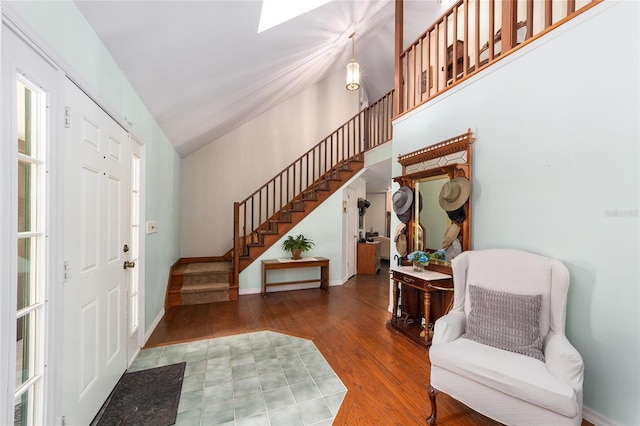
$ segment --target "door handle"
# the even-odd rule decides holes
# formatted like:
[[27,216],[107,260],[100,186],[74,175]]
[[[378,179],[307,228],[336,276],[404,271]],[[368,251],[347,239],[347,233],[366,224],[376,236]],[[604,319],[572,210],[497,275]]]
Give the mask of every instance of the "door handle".
[[123,268],[124,269],[131,268],[135,267],[135,262],[131,261],[124,261]]

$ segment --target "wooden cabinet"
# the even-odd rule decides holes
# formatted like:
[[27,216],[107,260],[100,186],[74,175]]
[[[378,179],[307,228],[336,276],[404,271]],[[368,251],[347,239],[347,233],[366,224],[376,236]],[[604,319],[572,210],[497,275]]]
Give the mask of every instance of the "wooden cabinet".
[[375,242],[371,243],[358,243],[357,254],[357,274],[365,274],[374,275],[378,273],[380,269],[380,242]]

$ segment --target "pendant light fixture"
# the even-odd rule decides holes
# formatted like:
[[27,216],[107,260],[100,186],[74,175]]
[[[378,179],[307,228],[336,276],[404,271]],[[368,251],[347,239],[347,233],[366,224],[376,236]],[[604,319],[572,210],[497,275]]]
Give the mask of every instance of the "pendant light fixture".
[[355,59],[355,32],[348,37],[352,40],[352,58],[350,62],[346,65],[347,72],[346,89],[350,91],[357,91],[360,87],[360,78],[359,65]]

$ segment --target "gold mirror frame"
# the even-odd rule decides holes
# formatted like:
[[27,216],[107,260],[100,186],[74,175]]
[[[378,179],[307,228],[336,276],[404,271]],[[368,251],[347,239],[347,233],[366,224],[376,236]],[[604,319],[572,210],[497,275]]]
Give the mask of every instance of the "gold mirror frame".
[[[402,175],[393,179],[402,186],[409,186],[413,191],[418,181],[443,175],[447,175],[450,180],[457,177],[465,177],[472,183],[472,145],[475,140],[470,129],[466,133],[398,157],[398,161],[403,167]],[[471,214],[472,198],[471,194],[464,205],[465,219],[461,224],[461,243],[462,251],[470,250],[471,244]],[[414,191],[414,208],[411,218],[407,224],[408,253],[417,249],[417,237],[415,216],[418,209],[419,201],[417,191]],[[439,270],[450,273],[450,267],[448,262],[443,265],[429,264],[429,269]]]

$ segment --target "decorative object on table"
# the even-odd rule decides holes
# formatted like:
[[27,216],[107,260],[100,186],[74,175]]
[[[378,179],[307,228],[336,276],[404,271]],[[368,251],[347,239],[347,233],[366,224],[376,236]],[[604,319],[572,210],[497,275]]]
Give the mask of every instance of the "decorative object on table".
[[447,260],[445,253],[445,250],[441,249],[439,250],[438,250],[428,254],[429,260],[429,261],[436,260],[440,260],[442,261]]
[[446,211],[454,211],[463,206],[468,199],[470,194],[470,181],[465,177],[457,177],[447,182],[442,186],[439,197],[439,205]]
[[412,189],[406,186],[402,186],[393,194],[392,199],[393,208],[399,220],[404,223],[408,223],[411,217],[411,208],[413,201],[413,193]]
[[422,271],[425,266],[429,264],[429,256],[425,252],[419,251],[415,251],[406,256],[408,260],[413,263],[414,271]]
[[309,250],[314,246],[314,242],[310,239],[306,238],[302,233],[294,237],[290,235],[283,241],[282,245],[282,249],[286,251],[291,253],[293,259],[297,260],[301,259],[301,254]]

